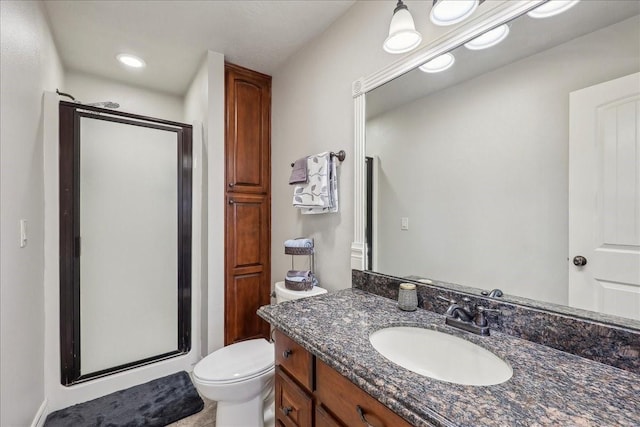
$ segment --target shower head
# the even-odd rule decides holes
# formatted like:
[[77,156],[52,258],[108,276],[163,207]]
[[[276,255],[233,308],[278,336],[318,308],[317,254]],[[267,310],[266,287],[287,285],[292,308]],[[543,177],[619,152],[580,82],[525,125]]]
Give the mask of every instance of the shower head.
[[120,107],[120,104],[110,101],[106,101],[104,102],[99,102],[87,104],[84,105],[111,109],[116,109]]
[[84,103],[78,100],[71,95],[67,93],[61,92],[57,89],[56,90],[57,95],[68,97],[76,103],[85,105],[89,106],[105,108],[110,109],[116,109],[120,107],[120,104],[110,101],[99,102],[93,103]]

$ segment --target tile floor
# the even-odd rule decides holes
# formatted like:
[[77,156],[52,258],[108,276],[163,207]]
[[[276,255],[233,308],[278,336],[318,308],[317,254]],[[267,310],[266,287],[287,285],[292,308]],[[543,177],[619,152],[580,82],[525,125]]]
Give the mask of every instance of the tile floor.
[[216,402],[203,398],[205,404],[203,410],[191,416],[182,419],[174,423],[168,425],[167,427],[215,427]]

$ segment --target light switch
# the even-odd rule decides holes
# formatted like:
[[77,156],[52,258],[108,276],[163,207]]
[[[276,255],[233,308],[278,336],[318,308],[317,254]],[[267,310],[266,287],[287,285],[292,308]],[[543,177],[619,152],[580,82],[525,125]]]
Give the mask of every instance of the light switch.
[[27,223],[26,219],[21,219],[20,222],[20,248],[22,248],[26,247],[27,243]]
[[408,230],[409,228],[409,221],[408,217],[402,217],[401,220],[401,230]]

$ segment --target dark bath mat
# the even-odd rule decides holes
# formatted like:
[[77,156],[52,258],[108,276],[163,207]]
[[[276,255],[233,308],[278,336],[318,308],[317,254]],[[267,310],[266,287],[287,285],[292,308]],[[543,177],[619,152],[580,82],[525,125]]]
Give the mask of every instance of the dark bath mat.
[[104,396],[93,400],[72,406],[49,414],[45,422],[44,427],[82,427],[87,426],[112,427],[164,426],[203,410],[204,404],[185,371],[174,374]]

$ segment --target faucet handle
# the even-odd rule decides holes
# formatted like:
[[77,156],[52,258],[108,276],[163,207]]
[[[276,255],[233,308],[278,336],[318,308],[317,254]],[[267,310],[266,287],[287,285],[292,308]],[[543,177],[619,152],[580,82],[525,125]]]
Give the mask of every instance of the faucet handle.
[[478,305],[476,308],[476,313],[474,317],[474,322],[477,326],[482,327],[488,327],[488,322],[486,318],[485,313],[494,313],[501,314],[502,312],[497,309],[491,309]]
[[452,299],[450,299],[446,297],[439,295],[438,294],[437,299],[439,299],[448,302],[450,304],[456,304],[457,302],[456,300]]
[[498,309],[491,309],[481,306],[477,306],[477,310],[482,313],[487,312],[485,313],[489,313],[502,314],[502,311]]

